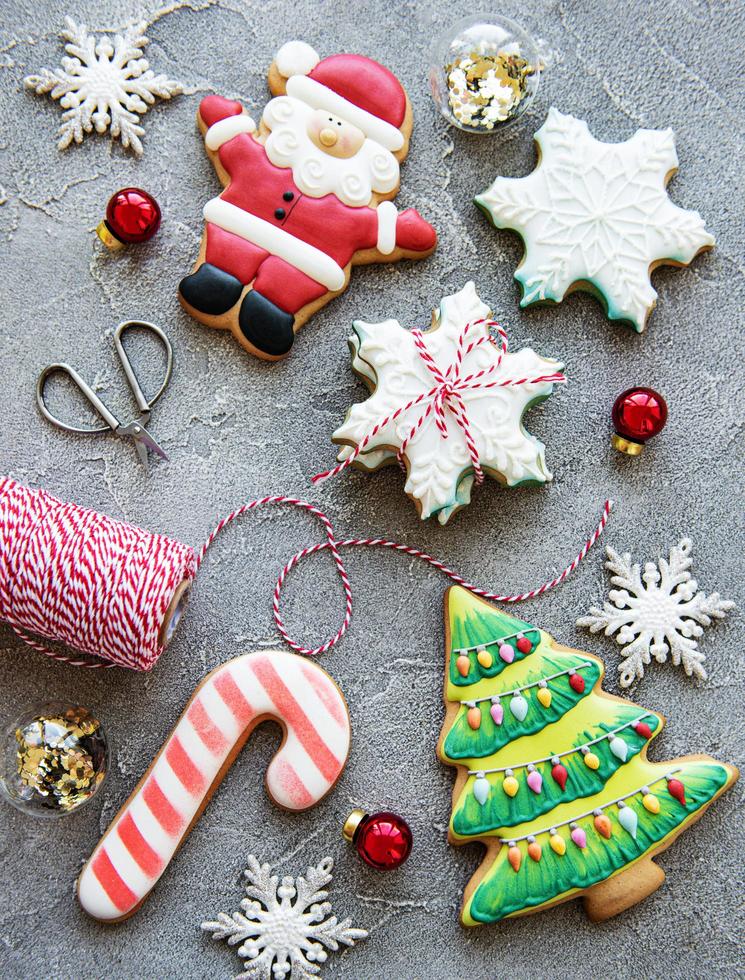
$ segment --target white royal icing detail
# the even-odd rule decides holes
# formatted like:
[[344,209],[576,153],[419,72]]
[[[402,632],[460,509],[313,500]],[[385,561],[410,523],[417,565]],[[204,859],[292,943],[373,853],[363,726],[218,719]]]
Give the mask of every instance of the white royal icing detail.
[[[294,732],[288,731],[285,747],[288,757],[292,759],[293,768],[302,775],[302,782],[305,788],[314,799],[319,799],[325,795],[332,785],[321,773],[298,739]],[[267,770],[267,777],[269,784],[273,786],[273,797],[278,804],[288,809],[294,809],[292,793],[285,787],[281,779],[275,777],[281,768],[281,763],[273,760]]]
[[113,833],[107,838],[106,849],[109,858],[124,882],[134,892],[140,894],[148,890],[151,886],[150,878],[140,868],[127,849],[124,843],[117,833]]
[[276,226],[219,198],[214,198],[204,206],[204,219],[252,243],[287,262],[330,290],[335,291],[342,289],[345,283],[345,271],[327,254]]
[[176,810],[188,823],[193,816],[202,797],[201,793],[194,795],[183,785],[168,761],[163,754],[153,768],[153,773],[162,792]]
[[84,879],[80,879],[78,885],[78,894],[80,902],[86,909],[91,908],[96,909],[95,918],[104,921],[113,921],[120,917],[121,913],[111,901],[101,885],[93,874],[87,874]]
[[286,95],[273,98],[264,109],[262,120],[270,132],[265,143],[266,155],[275,166],[292,168],[294,182],[302,192],[314,197],[321,197],[333,192],[344,204],[359,207],[370,204],[373,192],[385,194],[397,189],[400,177],[399,162],[392,153],[373,139],[365,138],[361,147],[352,157],[337,158],[326,153],[311,140],[307,126],[314,109],[299,99]]
[[256,124],[246,113],[232,116],[219,120],[209,127],[205,135],[205,143],[208,149],[214,151],[236,136],[242,133],[252,134],[256,129]]
[[[138,829],[149,845],[164,862],[169,861],[174,849],[174,841],[172,836],[161,827],[144,800],[141,792],[137,792],[132,798],[127,807]],[[108,836],[105,843],[108,844]]]
[[[153,767],[114,820],[81,873],[78,884],[79,903],[93,917],[104,920],[120,919],[131,912],[148,894],[173,857],[220,769],[224,766],[245,728],[261,715],[270,715],[283,722],[288,735],[266,771],[266,783],[273,800],[291,811],[319,802],[344,768],[349,749],[350,727],[344,699],[323,669],[294,655],[273,650],[239,657],[217,669],[199,689],[165,743]],[[120,824],[129,816],[142,836],[163,864],[154,876],[143,871],[119,832]],[[168,759],[168,749],[177,737],[185,753],[203,777],[203,788],[194,794],[184,786]],[[164,830],[144,799],[153,780],[183,823],[175,836]],[[262,666],[281,691],[284,687],[304,715],[299,731],[276,705],[260,678]],[[213,727],[225,735],[225,743],[216,753],[207,747],[187,715],[197,700]],[[230,704],[221,697],[216,680],[229,676],[242,693],[251,710],[241,708],[241,721],[237,721]],[[96,859],[103,854],[120,884],[111,897],[93,869]],[[321,687],[333,710],[317,695],[316,686]],[[295,795],[297,781],[305,788],[302,800]],[[127,895],[125,909],[116,905],[122,892]],[[315,687],[308,678],[307,670],[316,674]],[[295,776],[287,778],[290,768]]]
[[[286,673],[283,677],[283,681],[296,700],[302,704],[306,715],[321,739],[333,755],[341,762],[345,757],[348,747],[348,734],[346,726],[339,726],[317,694],[313,687],[302,673],[296,671]],[[326,685],[329,689],[328,693],[333,696],[330,685]]]
[[[297,701],[303,705],[304,712],[320,737],[341,765],[346,757],[349,746],[349,731],[347,726],[339,727],[324,705],[320,702],[311,685],[296,671],[285,671],[282,675],[283,682]],[[323,775],[296,736],[292,729],[288,727],[283,759],[290,759],[297,774],[302,774],[302,782],[312,797],[320,799],[328,790],[331,784]],[[257,715],[279,713],[268,692],[262,687],[257,687],[256,679],[251,670],[234,670],[232,676],[238,687],[252,706]],[[273,780],[275,761],[278,768],[282,767],[282,758],[271,762],[267,772],[267,783],[272,789],[272,796],[281,805],[293,810],[291,794],[285,793],[281,780]]]
[[277,52],[274,59],[277,69],[282,76],[286,78],[297,75],[308,75],[319,62],[319,55],[308,43],[297,40],[284,43]]
[[221,764],[219,760],[204,743],[188,718],[183,716],[179,724],[179,739],[186,753],[198,769],[204,774],[208,781],[212,782]]
[[388,255],[394,251],[396,243],[396,225],[398,213],[396,206],[392,201],[384,201],[377,207],[378,223],[378,231],[377,250],[383,254]]
[[[354,372],[368,379],[374,392],[366,401],[352,406],[343,424],[333,433],[333,441],[343,443],[338,459],[345,460],[376,424],[403,405],[432,389],[434,379],[417,349],[410,332],[393,319],[377,323],[354,322],[355,334],[350,338]],[[529,403],[552,392],[552,383],[544,382],[474,390],[463,393],[470,425],[482,467],[488,473],[498,473],[509,486],[528,480],[542,482],[552,479],[545,463],[545,446],[525,430],[520,420]],[[448,438],[442,439],[432,411],[406,449],[408,472],[405,490],[420,506],[422,520],[436,513],[443,525],[455,508],[468,504],[473,480],[470,459],[462,432],[450,412],[445,413]],[[457,341],[465,326],[489,315],[489,308],[479,299],[472,281],[457,293],[442,300],[434,329],[424,334],[427,349],[440,369],[445,371],[456,359]],[[379,429],[355,463],[370,470],[392,459],[421,413],[416,408]],[[526,348],[504,356],[500,369],[489,375],[488,382],[554,373],[563,366]],[[483,343],[465,359],[464,375],[487,368],[498,359],[498,347]],[[469,341],[480,338],[488,328],[484,324],[468,332]]]
[[392,152],[400,150],[404,144],[403,134],[390,124],[359,107],[309,77],[295,75],[287,81],[287,94],[304,102],[315,109],[323,109],[346,120],[360,129],[373,139]]
[[672,204],[665,187],[666,176],[679,165],[672,130],[639,130],[624,143],[605,143],[593,138],[585,122],[551,108],[546,121],[534,136],[540,150],[540,163],[532,173],[522,178],[497,178],[488,190],[475,199],[488,212],[497,227],[517,230],[525,242],[525,256],[514,276],[523,287],[522,307],[545,300],[560,302],[574,282],[589,282],[606,298],[609,318],[630,320],[637,331],[642,331],[658,296],[649,281],[650,266],[665,259],[688,265],[700,250],[715,244],[698,213]]
[[212,721],[228,742],[232,742],[240,734],[241,730],[234,716],[221,697],[215,686],[215,674],[201,688],[199,694],[199,700]]

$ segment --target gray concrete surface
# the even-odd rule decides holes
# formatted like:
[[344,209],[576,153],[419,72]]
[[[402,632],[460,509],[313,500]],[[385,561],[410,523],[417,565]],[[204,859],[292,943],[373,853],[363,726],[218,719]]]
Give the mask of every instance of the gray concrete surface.
[[[176,1],[166,9],[144,0],[4,3],[0,31],[0,311],[2,472],[198,546],[220,514],[259,494],[294,491],[327,507],[341,534],[384,534],[431,550],[480,583],[508,591],[533,585],[564,566],[610,494],[619,504],[606,542],[651,559],[689,533],[695,540],[695,574],[702,586],[740,600],[743,370],[739,345],[745,285],[743,246],[743,6],[732,2],[509,2],[500,6],[546,42],[551,62],[530,118],[501,138],[477,139],[446,128],[429,100],[426,81],[428,42],[454,15],[448,3]],[[334,793],[318,808],[300,816],[281,813],[267,801],[261,778],[277,742],[276,729],[258,731],[139,916],[110,929],[89,921],[74,902],[73,883],[80,866],[155,753],[202,673],[237,653],[276,643],[269,594],[280,565],[296,548],[320,538],[318,527],[299,517],[266,512],[252,516],[214,548],[176,641],[151,674],[82,671],[48,662],[0,628],[0,718],[9,719],[26,703],[58,697],[89,705],[106,721],[116,757],[100,799],[61,822],[38,822],[0,805],[0,975],[9,978],[204,978],[239,973],[238,956],[199,933],[199,921],[239,903],[241,870],[250,851],[291,875],[329,853],[336,859],[335,909],[371,931],[369,941],[329,960],[325,976],[355,978],[742,977],[742,790],[737,786],[659,860],[668,882],[647,901],[608,924],[591,925],[577,902],[535,917],[465,932],[456,919],[462,890],[479,859],[478,846],[455,850],[445,842],[453,776],[433,755],[442,717],[442,577],[392,554],[349,554],[357,602],[352,633],[322,663],[340,683],[350,705],[355,735],[349,765]],[[358,269],[351,288],[304,328],[291,359],[272,367],[249,358],[226,336],[206,331],[180,311],[174,288],[198,249],[201,205],[218,186],[193,123],[197,101],[210,91],[241,99],[257,114],[266,102],[265,72],[279,44],[304,37],[323,54],[360,50],[386,63],[403,79],[414,104],[416,129],[397,204],[416,206],[440,228],[440,248],[425,264]],[[328,437],[350,403],[364,395],[349,369],[345,339],[353,317],[423,323],[437,299],[473,277],[514,338],[566,361],[571,383],[530,416],[529,428],[545,441],[555,481],[546,488],[511,493],[489,483],[449,526],[420,525],[395,470],[372,477],[354,472],[321,490],[310,489],[308,477],[333,458]],[[595,300],[578,294],[557,309],[519,312],[512,273],[521,253],[517,238],[493,230],[470,201],[498,173],[521,176],[534,165],[531,135],[552,103],[585,118],[597,136],[624,140],[639,126],[674,127],[682,168],[670,187],[675,202],[704,213],[718,246],[688,269],[656,272],[660,303],[644,336],[606,320]],[[135,16],[151,20],[150,61],[187,85],[190,92],[146,115],[145,156],[139,161],[100,136],[60,154],[55,147],[59,107],[22,92],[22,76],[60,61],[59,29],[67,12],[99,29],[117,28]],[[36,374],[50,360],[62,357],[100,371],[107,398],[126,411],[123,383],[112,360],[110,328],[132,314],[164,325],[177,351],[173,386],[154,415],[152,429],[172,458],[145,475],[131,449],[115,440],[65,437],[39,418],[32,402]],[[657,759],[700,750],[737,763],[743,748],[743,619],[737,613],[704,637],[710,679],[698,685],[670,666],[655,666],[631,695],[670,719],[652,754]],[[340,825],[352,805],[395,808],[410,819],[417,840],[406,868],[384,877],[365,868],[340,838]],[[574,628],[574,619],[605,591],[599,550],[563,588],[523,607],[522,615],[606,659],[613,692],[616,644]],[[607,443],[612,398],[632,382],[656,384],[669,398],[671,417],[664,435],[637,461],[620,458]],[[109,256],[91,234],[112,191],[129,183],[150,188],[164,208],[163,230],[150,247]],[[287,619],[295,636],[314,643],[336,628],[340,612],[336,584],[324,559],[297,572],[288,588]]]

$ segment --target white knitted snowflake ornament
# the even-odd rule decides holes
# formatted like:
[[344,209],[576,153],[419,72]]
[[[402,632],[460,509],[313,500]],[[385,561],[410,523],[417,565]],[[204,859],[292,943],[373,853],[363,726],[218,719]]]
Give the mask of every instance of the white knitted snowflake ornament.
[[113,139],[119,138],[124,147],[130,147],[139,157],[144,151],[140,140],[145,131],[139,124],[140,117],[158,98],[167,99],[183,91],[182,84],[162,74],[156,76],[141,53],[149,42],[145,34],[147,24],[143,22],[128,27],[112,39],[105,35],[97,40],[84,25],[78,25],[67,16],[61,36],[66,42],[65,49],[71,57],[62,57],[62,67],[54,70],[42,69],[41,74],[24,78],[24,86],[37,94],[50,94],[65,110],[59,136],[58,149],[64,149],[73,141],[81,143],[86,133],[110,131]]
[[271,873],[270,864],[261,865],[252,854],[245,872],[247,897],[240,902],[241,910],[231,914],[219,913],[216,921],[204,921],[201,927],[216,939],[226,939],[230,947],[239,944],[238,955],[246,959],[245,970],[235,980],[315,980],[328,956],[326,950],[337,951],[340,945],[352,946],[369,934],[364,930],[352,927],[349,917],[338,923],[336,916],[326,917],[332,908],[324,886],[332,880],[333,859],[326,857],[315,867],[309,867],[305,876],[279,878]]
[[577,619],[577,625],[588,627],[593,634],[602,630],[610,637],[617,632],[616,642],[623,647],[622,654],[624,658],[619,665],[620,687],[625,688],[644,676],[644,668],[653,658],[660,663],[666,662],[669,654],[674,666],[682,665],[687,675],[704,680],[707,675],[703,665],[706,655],[699,650],[697,640],[714,619],[722,619],[736,604],[722,598],[716,592],[709,596],[697,591],[698,585],[690,573],[692,541],[685,537],[677,547],[671,548],[669,560],[660,557],[658,565],[647,561],[642,575],[640,564],[632,564],[630,553],[620,554],[608,546],[606,568],[612,572],[611,583],[622,588],[610,591],[602,609],[592,606],[588,615]]

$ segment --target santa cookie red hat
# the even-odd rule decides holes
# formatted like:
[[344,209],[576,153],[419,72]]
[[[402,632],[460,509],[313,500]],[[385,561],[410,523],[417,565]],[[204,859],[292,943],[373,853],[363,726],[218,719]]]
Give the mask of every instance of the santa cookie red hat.
[[399,81],[389,70],[372,59],[353,54],[338,54],[320,60],[318,55],[309,44],[299,41],[289,41],[281,47],[275,57],[275,65],[280,74],[287,79],[287,94],[304,102],[315,109],[322,109],[339,116],[360,129],[369,137],[394,152],[403,148],[404,138],[400,130],[406,114],[406,95]]

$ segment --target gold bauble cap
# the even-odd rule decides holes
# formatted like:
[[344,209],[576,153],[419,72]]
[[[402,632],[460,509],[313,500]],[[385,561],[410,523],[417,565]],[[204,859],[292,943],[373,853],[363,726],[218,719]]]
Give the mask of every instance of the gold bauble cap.
[[96,229],[96,233],[105,246],[112,250],[120,250],[124,248],[125,244],[113,234],[105,220],[101,220]]
[[367,815],[365,811],[361,809],[355,809],[347,818],[342,829],[342,835],[349,843],[353,842],[354,837],[360,825]]
[[611,442],[614,448],[621,452],[633,457],[641,454],[644,448],[644,444],[626,438],[615,432],[611,438]]

